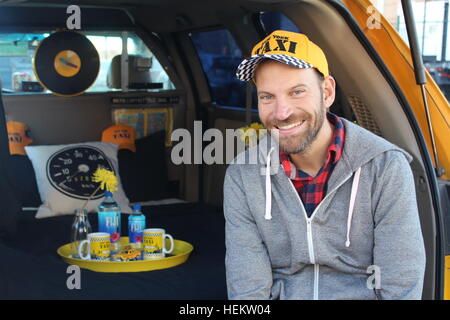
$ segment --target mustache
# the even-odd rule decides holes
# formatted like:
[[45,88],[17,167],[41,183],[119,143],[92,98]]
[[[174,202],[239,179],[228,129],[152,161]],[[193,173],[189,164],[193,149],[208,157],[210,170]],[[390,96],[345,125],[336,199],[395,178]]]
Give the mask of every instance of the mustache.
[[277,127],[284,126],[299,122],[304,120],[308,120],[310,117],[307,115],[301,116],[295,115],[291,115],[290,117],[284,120],[280,121],[271,121],[270,123],[270,127]]

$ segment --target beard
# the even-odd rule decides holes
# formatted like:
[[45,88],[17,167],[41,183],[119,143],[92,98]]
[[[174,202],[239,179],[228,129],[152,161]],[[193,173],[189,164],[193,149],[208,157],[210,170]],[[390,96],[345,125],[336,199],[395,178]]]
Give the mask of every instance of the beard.
[[[309,114],[300,118],[306,120],[302,125],[308,126],[307,127],[304,132],[293,135],[285,136],[272,133],[279,145],[280,150],[288,154],[301,154],[308,150],[312,144],[316,139],[318,134],[322,128],[326,117],[326,108],[321,98],[320,107],[315,110],[313,115]],[[293,123],[298,122],[300,117],[297,115],[293,115],[281,122],[272,123],[277,126],[281,126]]]

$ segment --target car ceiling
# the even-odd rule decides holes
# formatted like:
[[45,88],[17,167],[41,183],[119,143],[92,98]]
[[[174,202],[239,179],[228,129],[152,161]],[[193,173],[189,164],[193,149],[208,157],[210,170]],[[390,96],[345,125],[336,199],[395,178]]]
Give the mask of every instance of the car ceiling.
[[[145,27],[154,32],[170,32],[186,30],[219,25],[223,24],[228,19],[239,17],[255,11],[259,11],[270,10],[284,4],[295,2],[291,0],[286,1],[266,0],[229,0],[225,1],[199,0],[132,0],[128,1],[120,0],[78,0],[74,3],[84,8],[93,7],[115,8],[125,10],[132,16],[135,22]],[[0,6],[49,7],[65,7],[74,4],[73,0],[60,0],[56,1],[42,0],[25,1],[21,0],[0,0]]]

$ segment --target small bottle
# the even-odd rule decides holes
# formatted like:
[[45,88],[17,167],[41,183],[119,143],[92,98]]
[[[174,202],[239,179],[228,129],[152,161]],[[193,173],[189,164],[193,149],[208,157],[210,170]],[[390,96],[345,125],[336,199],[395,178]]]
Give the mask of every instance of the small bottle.
[[120,244],[121,222],[121,213],[120,208],[113,198],[112,193],[106,190],[104,194],[104,199],[98,208],[98,220],[99,232],[105,232],[110,234],[111,248],[112,253],[118,253],[121,247]]
[[128,217],[128,224],[129,242],[132,247],[139,250],[142,250],[143,231],[146,227],[146,222],[145,215],[142,214],[141,209],[141,205],[135,204],[133,206],[133,210],[132,214]]
[[87,235],[93,231],[90,224],[88,218],[87,210],[77,209],[75,212],[75,217],[71,227],[71,252],[73,258],[80,258],[78,252],[78,248],[81,241],[87,239]]

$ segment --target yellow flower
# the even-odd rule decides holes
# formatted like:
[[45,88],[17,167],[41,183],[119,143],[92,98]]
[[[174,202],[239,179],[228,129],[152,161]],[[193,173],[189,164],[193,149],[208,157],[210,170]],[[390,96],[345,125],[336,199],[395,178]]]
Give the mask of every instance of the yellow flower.
[[240,133],[240,139],[248,146],[252,146],[256,145],[257,141],[258,140],[262,138],[266,133],[266,131],[263,125],[259,123],[256,122],[249,125],[250,126],[243,127],[239,129]]
[[257,130],[257,131],[261,129],[264,129],[264,126],[261,124],[256,122],[251,124],[250,124],[249,128]]
[[244,141],[242,142],[247,143],[250,137],[251,136],[253,135],[253,131],[248,131],[249,129],[249,127],[243,127],[238,129],[241,141]]
[[112,192],[116,191],[118,189],[117,184],[118,186],[118,180],[114,173],[112,171],[102,168],[99,167],[94,173],[92,179],[92,181],[100,183],[100,187],[102,190],[106,190]]

